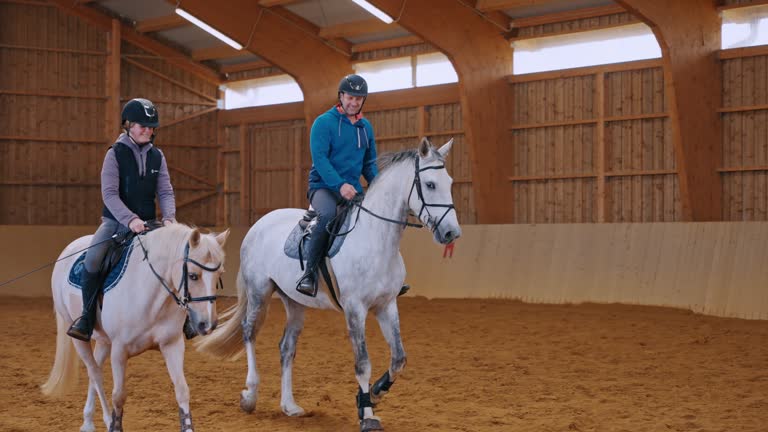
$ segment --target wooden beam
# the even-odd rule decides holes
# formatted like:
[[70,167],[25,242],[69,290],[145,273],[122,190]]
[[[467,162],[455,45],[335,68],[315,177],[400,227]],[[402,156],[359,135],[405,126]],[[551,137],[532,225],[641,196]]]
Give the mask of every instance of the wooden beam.
[[251,62],[221,66],[220,71],[226,74],[247,71],[263,68],[269,67],[273,66],[270,63],[264,60],[259,60]]
[[226,110],[220,110],[218,114],[219,127],[233,126],[244,123],[262,123],[289,120],[296,120],[304,117],[303,103],[299,102],[292,103],[280,104],[265,106]]
[[425,42],[420,37],[416,36],[406,36],[397,38],[357,44],[353,45],[351,51],[354,53],[369,51],[407,46],[420,44]]
[[95,144],[104,145],[104,139],[102,138],[97,139],[89,138],[72,138],[50,137],[15,136],[17,135],[10,136],[6,135],[0,135],[0,141],[16,141],[39,142],[67,143],[86,144]]
[[250,146],[248,142],[248,134],[245,124],[240,124],[239,129],[240,161],[240,197],[241,223],[247,226],[251,225],[250,217],[251,213],[250,181],[251,175]]
[[608,5],[604,6],[578,9],[543,15],[514,19],[512,20],[511,24],[513,28],[518,28],[572,21],[622,13],[627,12],[622,6],[616,5]]
[[325,27],[320,29],[318,35],[322,38],[326,39],[341,38],[346,38],[401,29],[396,23],[388,24],[378,19],[371,19],[369,20],[346,23]]
[[125,61],[133,66],[143,70],[177,86],[185,90],[203,98],[211,102],[215,103],[217,102],[216,98],[212,97],[207,94],[170,77],[147,66],[142,63],[126,57]]
[[597,120],[596,133],[594,147],[594,164],[597,172],[596,185],[597,192],[596,197],[597,222],[603,223],[608,221],[608,213],[607,209],[609,208],[606,179],[607,154],[606,150],[605,129],[605,113],[606,109],[605,92],[605,72],[596,73],[593,99],[593,103],[597,108],[596,116]]
[[120,119],[121,60],[121,27],[120,22],[116,19],[112,19],[112,29],[107,35],[107,43],[108,55],[105,68],[106,77],[105,82],[106,99],[105,108],[105,141],[108,143],[113,142],[121,128]]
[[211,191],[196,197],[192,198],[179,202],[176,206],[177,209],[179,209],[189,205],[206,199],[217,194],[217,191]]
[[0,44],[0,48],[9,49],[50,52],[80,54],[98,56],[105,56],[108,54],[103,51],[86,50],[55,48],[43,47],[25,46],[4,44]]
[[460,101],[460,96],[459,85],[455,84],[445,84],[432,86],[373,93],[369,95],[365,105],[365,110],[369,112],[395,109],[407,107],[413,107],[456,103]]
[[[522,7],[540,5],[548,2],[548,0],[478,0],[476,6],[477,10],[485,11],[504,10]],[[550,3],[553,0],[549,0]]]
[[191,51],[191,57],[197,61],[221,59],[243,57],[251,54],[248,51],[238,50],[227,45],[221,45],[208,48],[199,49]]
[[558,70],[515,75],[511,75],[507,77],[508,82],[512,84],[556,79],[572,77],[593,75],[602,72],[618,72],[651,68],[662,67],[663,65],[662,59],[650,59],[643,60],[603,65]]
[[303,0],[260,0],[259,3],[260,6],[270,8],[268,7],[281,6],[297,3]]
[[174,28],[190,25],[191,23],[182,17],[176,14],[173,14],[145,20],[136,23],[135,27],[137,32],[142,33],[157,32]]
[[434,46],[450,58],[459,77],[458,85],[463,127],[472,163],[473,180],[472,185],[476,207],[477,223],[514,223],[513,195],[514,187],[507,179],[514,162],[514,149],[508,144],[509,136],[507,129],[513,105],[512,94],[505,79],[512,71],[512,50],[497,25],[491,23],[463,2],[436,0],[424,0],[408,2],[401,16],[403,2],[399,0],[371,0],[374,5],[391,16],[399,17],[399,25]]
[[717,171],[722,155],[721,119],[717,109],[720,105],[722,86],[722,67],[716,58],[721,42],[721,18],[715,2],[704,2],[697,0],[617,0],[618,3],[651,27],[662,50],[665,90],[675,153],[683,221],[713,221],[722,219],[722,186],[720,176]]
[[196,175],[190,172],[174,166],[168,166],[169,171],[177,172],[185,176],[204,184],[212,187],[216,187],[216,184],[206,179]]
[[760,56],[768,56],[768,45],[760,45],[756,46],[738,48],[724,49],[719,51],[718,57],[722,60],[747,57]]
[[328,41],[323,40],[317,35],[316,26],[280,7],[264,8],[251,0],[228,0],[226,9],[208,0],[184,0],[184,9],[199,17],[205,17],[206,22],[215,28],[226,28],[228,35],[241,43],[250,51],[293,77],[303,91],[304,103],[299,105],[303,110],[306,124],[311,125],[316,117],[328,109],[334,103],[340,78],[353,72],[349,53]]
[[195,112],[186,116],[181,117],[168,122],[164,122],[161,126],[165,129],[171,126],[208,114],[217,111],[219,107],[212,107],[196,112]]
[[59,98],[88,99],[102,100],[106,99],[106,96],[61,92],[55,92],[19,90],[5,89],[0,89],[0,94],[22,96],[54,97]]
[[718,10],[722,11],[724,10],[742,8],[758,6],[763,5],[768,5],[768,0],[752,0],[748,3],[737,3],[726,5],[722,5],[718,6]]
[[[209,82],[217,85],[222,81],[220,76],[213,70],[195,61],[184,54],[157,41],[137,32],[126,24],[121,23],[121,37],[126,41],[146,51],[161,56],[165,60]],[[111,18],[96,10],[69,0],[49,0],[63,11],[85,20],[103,31],[111,31]]]
[[544,37],[557,36],[580,33],[591,31],[623,27],[629,24],[638,23],[642,21],[633,17],[629,20],[624,22],[608,22],[597,24],[593,26],[583,28],[575,27],[565,27],[557,31],[544,34],[537,34],[518,36],[508,38],[511,42],[523,40],[534,39]]
[[759,105],[743,106],[733,107],[719,108],[718,111],[720,113],[731,113],[751,111],[757,111],[768,110],[768,104],[761,104]]

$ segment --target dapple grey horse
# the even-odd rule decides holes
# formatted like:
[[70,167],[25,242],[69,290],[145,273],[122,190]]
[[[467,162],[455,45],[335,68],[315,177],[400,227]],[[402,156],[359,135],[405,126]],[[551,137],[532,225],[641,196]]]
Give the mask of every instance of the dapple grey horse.
[[[330,261],[338,286],[339,300],[344,312],[355,358],[355,373],[359,386],[357,402],[361,431],[381,430],[380,420],[374,416],[373,407],[388,390],[406,365],[406,356],[401,339],[397,301],[406,273],[399,248],[409,211],[417,215],[421,222],[432,231],[434,239],[441,244],[447,244],[458,238],[461,232],[452,200],[452,179],[445,168],[445,159],[451,147],[453,139],[437,150],[424,138],[417,149],[383,156],[379,160],[380,173],[372,183],[360,206],[349,213],[351,231],[347,235],[342,248]],[[298,209],[280,209],[265,215],[248,231],[241,248],[241,265],[237,279],[238,303],[221,315],[227,321],[210,336],[199,341],[197,349],[225,358],[236,358],[245,350],[248,367],[245,390],[241,393],[241,409],[252,413],[256,404],[259,381],[254,350],[254,340],[265,319],[271,295],[277,291],[284,304],[288,316],[280,346],[282,373],[281,409],[289,416],[302,415],[304,411],[294,400],[292,385],[292,369],[297,339],[303,327],[305,308],[336,309],[325,286],[314,299],[295,291],[297,281],[302,273],[298,261],[285,255],[283,251],[285,240],[305,211]],[[382,333],[391,348],[390,369],[370,387],[371,367],[365,342],[365,321],[369,310],[376,314]]]

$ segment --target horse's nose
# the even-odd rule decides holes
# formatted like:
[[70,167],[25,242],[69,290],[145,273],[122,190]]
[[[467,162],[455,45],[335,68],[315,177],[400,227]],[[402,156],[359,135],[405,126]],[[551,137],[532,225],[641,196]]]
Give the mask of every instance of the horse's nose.
[[449,243],[454,240],[454,232],[450,230],[444,233],[444,239],[445,239],[447,243]]
[[207,327],[208,327],[208,323],[206,321],[202,321],[198,323],[198,333],[202,335],[206,335],[209,331]]

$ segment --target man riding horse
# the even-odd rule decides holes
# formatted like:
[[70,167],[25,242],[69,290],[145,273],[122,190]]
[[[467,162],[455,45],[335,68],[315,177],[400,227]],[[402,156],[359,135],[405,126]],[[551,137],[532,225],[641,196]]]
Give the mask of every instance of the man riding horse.
[[326,253],[329,235],[326,227],[336,215],[337,206],[345,200],[352,200],[359,193],[363,192],[360,180],[361,174],[370,183],[378,173],[376,162],[377,154],[372,125],[362,116],[362,109],[368,94],[368,87],[366,81],[358,75],[350,74],[341,79],[338,89],[338,104],[319,116],[312,125],[310,137],[310,146],[313,163],[309,176],[309,184],[308,197],[313,208],[317,213],[318,222],[316,228],[312,233],[308,246],[306,271],[298,282],[296,289],[303,294],[314,297],[317,293],[317,266]]

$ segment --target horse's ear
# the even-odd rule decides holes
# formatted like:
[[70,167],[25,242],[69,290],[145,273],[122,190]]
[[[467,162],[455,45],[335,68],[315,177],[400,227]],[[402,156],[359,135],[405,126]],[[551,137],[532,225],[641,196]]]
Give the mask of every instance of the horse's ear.
[[452,146],[453,142],[453,138],[451,138],[448,142],[443,145],[437,150],[443,159],[446,157]]
[[230,233],[230,229],[227,229],[227,230],[217,235],[216,236],[215,238],[218,243],[221,247],[223,247]]
[[201,235],[198,229],[194,229],[191,235],[189,242],[191,248],[194,248],[198,246],[200,242],[201,236]]
[[429,141],[426,137],[423,137],[419,145],[418,151],[420,156],[423,158],[425,158],[430,155],[431,145]]

